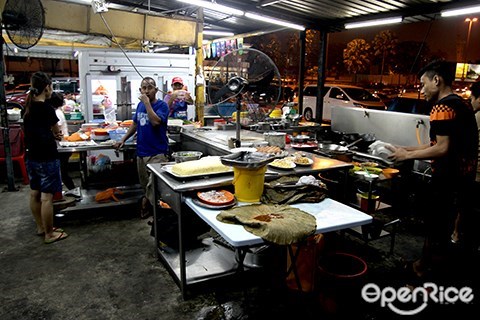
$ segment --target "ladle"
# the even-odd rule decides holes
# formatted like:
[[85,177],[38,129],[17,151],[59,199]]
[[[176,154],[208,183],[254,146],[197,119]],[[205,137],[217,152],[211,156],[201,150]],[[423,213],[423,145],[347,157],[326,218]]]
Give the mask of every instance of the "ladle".
[[346,146],[344,147],[349,148],[353,146],[363,140],[363,138],[360,138],[351,143],[346,145]]

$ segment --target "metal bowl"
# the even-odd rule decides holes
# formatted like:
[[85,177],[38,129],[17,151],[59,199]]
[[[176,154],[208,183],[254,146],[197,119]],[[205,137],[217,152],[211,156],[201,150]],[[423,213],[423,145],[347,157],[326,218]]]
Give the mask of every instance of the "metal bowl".
[[178,151],[180,152],[176,152],[172,153],[172,157],[174,158],[176,163],[184,162],[189,161],[196,160],[200,159],[203,154],[202,152],[194,151]]

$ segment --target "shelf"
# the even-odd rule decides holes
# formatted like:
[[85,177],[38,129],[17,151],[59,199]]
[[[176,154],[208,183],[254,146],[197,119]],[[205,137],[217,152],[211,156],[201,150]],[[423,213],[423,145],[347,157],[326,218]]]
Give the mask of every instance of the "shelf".
[[[202,240],[201,245],[197,248],[191,249],[185,252],[186,268],[186,284],[189,285],[205,281],[217,277],[236,274],[238,270],[238,265],[235,261],[235,252],[214,243],[212,238],[207,238]],[[158,248],[158,253],[161,260],[168,265],[169,269],[175,276],[177,281],[180,281],[180,264],[179,253],[175,249],[169,248],[166,249]]]
[[143,191],[139,185],[132,186],[127,186],[117,187],[124,193],[116,195],[119,200],[118,202],[113,200],[103,203],[99,203],[95,201],[95,197],[98,192],[106,189],[81,189],[82,196],[81,200],[75,202],[75,205],[67,207],[58,211],[56,214],[62,214],[87,210],[103,208],[107,208],[118,207],[128,205],[135,205],[143,195]]

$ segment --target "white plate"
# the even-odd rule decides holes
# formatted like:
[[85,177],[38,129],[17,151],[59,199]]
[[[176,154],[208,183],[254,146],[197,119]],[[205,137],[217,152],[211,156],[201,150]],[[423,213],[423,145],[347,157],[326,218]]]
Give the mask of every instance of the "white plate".
[[308,160],[308,163],[300,163],[296,161],[294,161],[295,164],[299,166],[308,166],[312,165],[314,161],[312,159],[304,157]]
[[286,170],[294,169],[296,166],[297,165],[293,162],[289,162],[290,164],[290,166],[288,167],[283,167],[275,165],[275,163],[273,162],[269,163],[268,165],[271,167],[275,169]]

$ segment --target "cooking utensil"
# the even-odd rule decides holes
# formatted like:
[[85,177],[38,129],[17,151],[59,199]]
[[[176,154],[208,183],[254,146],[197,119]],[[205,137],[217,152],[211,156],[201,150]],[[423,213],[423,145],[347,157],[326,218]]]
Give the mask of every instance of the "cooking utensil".
[[349,148],[353,146],[362,141],[363,141],[363,138],[360,137],[360,138],[351,143],[348,144],[344,147]]

